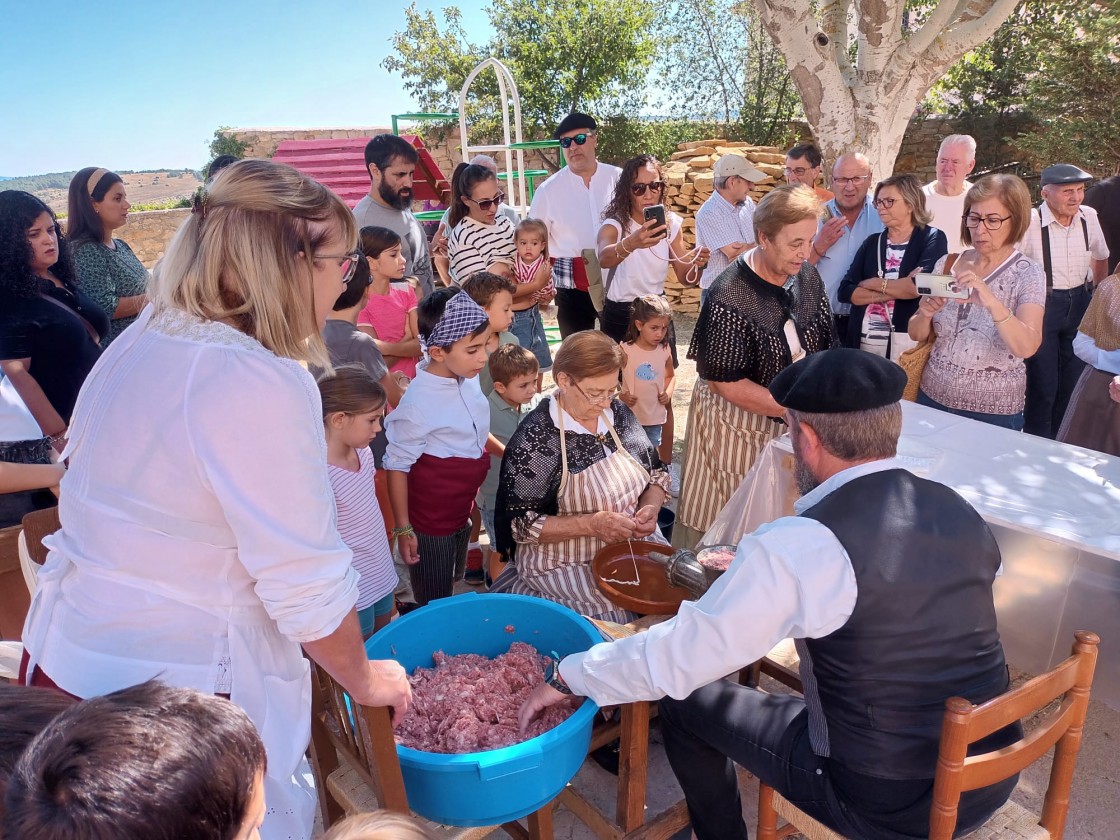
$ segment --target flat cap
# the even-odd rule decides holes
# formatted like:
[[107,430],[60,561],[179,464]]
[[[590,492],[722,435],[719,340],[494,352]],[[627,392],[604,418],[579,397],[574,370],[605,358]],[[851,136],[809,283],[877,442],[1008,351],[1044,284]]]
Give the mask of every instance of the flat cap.
[[812,354],[785,368],[770,382],[769,391],[780,406],[801,412],[828,414],[869,410],[897,403],[901,398],[908,378],[901,367],[873,353],[847,348],[836,348]]
[[1041,186],[1080,183],[1095,180],[1093,175],[1071,164],[1059,163],[1045,168],[1041,173],[1040,182]]
[[578,112],[572,112],[565,117],[559,124],[553,134],[554,139],[558,139],[564,134],[570,131],[578,129],[584,129],[592,131],[597,131],[597,124],[594,118],[589,115]]

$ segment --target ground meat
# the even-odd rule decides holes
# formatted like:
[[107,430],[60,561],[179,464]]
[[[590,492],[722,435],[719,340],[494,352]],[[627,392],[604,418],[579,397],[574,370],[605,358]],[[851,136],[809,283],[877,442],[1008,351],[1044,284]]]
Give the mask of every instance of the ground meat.
[[709,549],[702,552],[699,557],[701,564],[712,569],[722,571],[726,571],[734,558],[735,554],[734,550],[720,548],[718,549]]
[[535,719],[523,738],[518,731],[518,710],[535,685],[541,682],[548,659],[524,642],[514,642],[508,652],[493,659],[474,654],[449,656],[438,650],[433,656],[434,668],[417,668],[409,678],[413,691],[413,702],[396,732],[398,743],[421,751],[454,754],[484,751],[516,744],[548,731],[569,717],[582,700],[576,699],[550,707]]
[[504,629],[506,633],[512,634],[516,632],[516,629],[514,625],[506,625]]

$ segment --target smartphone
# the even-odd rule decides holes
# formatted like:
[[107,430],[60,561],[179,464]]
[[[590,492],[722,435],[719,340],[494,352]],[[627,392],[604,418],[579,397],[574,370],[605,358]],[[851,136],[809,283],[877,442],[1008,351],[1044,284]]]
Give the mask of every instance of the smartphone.
[[664,205],[654,205],[644,208],[644,217],[647,222],[655,219],[658,223],[653,228],[662,227],[666,227],[666,217]]
[[824,204],[823,209],[824,221],[831,220],[836,215],[831,206]]
[[969,298],[970,290],[959,291],[957,287],[956,278],[951,275],[947,275],[927,273],[917,273],[915,278],[918,294],[928,296],[964,300]]

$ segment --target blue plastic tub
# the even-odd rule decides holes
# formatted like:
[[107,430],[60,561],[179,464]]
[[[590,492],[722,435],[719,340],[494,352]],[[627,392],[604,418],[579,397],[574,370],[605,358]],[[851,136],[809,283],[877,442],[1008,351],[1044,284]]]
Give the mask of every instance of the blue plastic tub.
[[[430,753],[397,746],[410,806],[417,813],[435,822],[456,826],[494,825],[523,817],[551,801],[577,772],[588,752],[596,705],[587,699],[571,717],[552,730],[523,743],[491,751],[453,755]],[[440,649],[449,655],[472,653],[493,657],[505,652],[514,641],[526,642],[547,656],[554,651],[561,656],[584,650],[603,639],[591,622],[565,607],[543,599],[516,595],[470,593],[434,601],[388,625],[365,644],[371,659],[397,659],[408,671],[432,665],[432,654]]]

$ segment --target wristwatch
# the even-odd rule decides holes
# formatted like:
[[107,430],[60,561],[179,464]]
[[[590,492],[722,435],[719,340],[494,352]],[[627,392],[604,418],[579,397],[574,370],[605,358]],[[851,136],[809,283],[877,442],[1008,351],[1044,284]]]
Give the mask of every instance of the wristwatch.
[[559,670],[559,658],[554,652],[545,672],[544,682],[557,691],[565,695],[572,695],[572,691],[563,679]]

